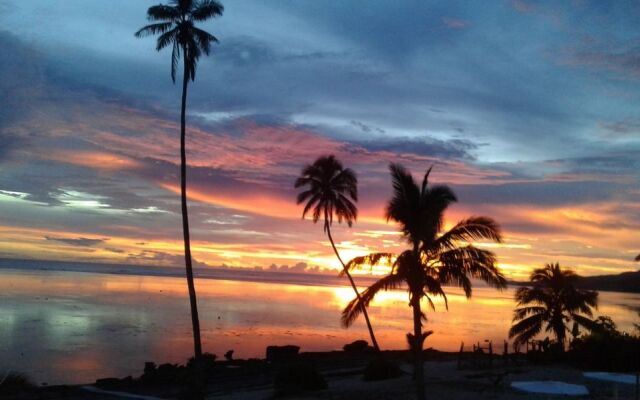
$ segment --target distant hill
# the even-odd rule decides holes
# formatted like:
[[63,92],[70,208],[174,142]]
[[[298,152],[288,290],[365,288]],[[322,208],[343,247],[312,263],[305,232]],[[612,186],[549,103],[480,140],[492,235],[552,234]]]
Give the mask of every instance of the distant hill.
[[627,272],[615,275],[605,275],[586,277],[581,277],[577,285],[578,287],[593,290],[610,291],[627,292],[640,293],[640,270],[633,272]]
[[[580,277],[576,286],[583,289],[602,291],[629,292],[634,293],[640,293],[640,270],[633,272],[628,272],[612,275],[604,275],[585,277]],[[520,286],[524,286],[529,285],[529,282],[523,282],[509,282],[512,284]]]

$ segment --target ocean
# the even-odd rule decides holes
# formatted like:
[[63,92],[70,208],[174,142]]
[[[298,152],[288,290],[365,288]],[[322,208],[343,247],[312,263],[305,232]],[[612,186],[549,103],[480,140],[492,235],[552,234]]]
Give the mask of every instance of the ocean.
[[[38,384],[67,384],[90,383],[99,377],[141,375],[145,361],[183,363],[192,355],[192,336],[186,285],[181,269],[151,268],[89,264],[0,260],[0,376],[9,370],[26,373]],[[266,345],[299,345],[302,351],[340,350],[344,344],[360,339],[369,339],[364,323],[360,320],[347,330],[340,325],[340,312],[354,294],[345,280],[331,276],[316,276],[271,272],[222,270],[213,272],[200,272],[196,281],[204,350],[220,357],[229,350],[234,350],[234,358],[264,357]],[[475,287],[470,301],[457,288],[448,289],[449,311],[440,299],[436,299],[436,311],[427,310],[425,329],[434,331],[424,345],[440,350],[457,351],[463,341],[468,349],[474,343],[490,340],[500,353],[510,325],[514,305],[512,288],[501,292],[485,287]],[[370,307],[370,315],[381,349],[407,349],[406,336],[412,325],[407,293],[399,291],[381,293]],[[631,331],[639,319],[640,294],[601,292],[597,315],[610,315],[621,330]]]

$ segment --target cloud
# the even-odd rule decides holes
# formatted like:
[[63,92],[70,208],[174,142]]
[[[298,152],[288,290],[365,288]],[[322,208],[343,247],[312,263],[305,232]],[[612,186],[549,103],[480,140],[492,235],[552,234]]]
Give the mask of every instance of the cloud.
[[45,236],[45,239],[49,241],[55,241],[74,246],[87,247],[93,247],[99,244],[102,244],[110,239],[104,238],[100,239],[79,237],[79,238],[54,237],[51,236]]
[[619,41],[614,42],[602,40],[591,42],[583,47],[566,48],[560,61],[562,64],[570,66],[587,68],[597,72],[604,72],[617,79],[634,80],[636,81],[640,79],[640,39],[636,38],[621,42]]
[[463,29],[468,27],[470,22],[460,19],[447,17],[443,17],[442,20],[443,24],[448,28],[453,29]]

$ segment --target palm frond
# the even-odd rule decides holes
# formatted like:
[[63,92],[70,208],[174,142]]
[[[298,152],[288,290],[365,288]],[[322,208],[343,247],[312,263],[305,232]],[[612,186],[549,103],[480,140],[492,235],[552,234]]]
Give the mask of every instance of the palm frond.
[[209,55],[210,49],[211,44],[218,42],[217,38],[213,35],[205,31],[195,27],[194,26],[191,30],[194,37],[197,45],[205,54],[205,55]]
[[457,223],[455,226],[435,240],[432,246],[435,250],[454,248],[457,241],[465,242],[469,242],[473,240],[484,239],[488,239],[497,242],[501,242],[502,238],[499,225],[492,219],[488,217],[481,216],[477,217],[471,217]]
[[172,21],[176,20],[180,18],[180,10],[176,7],[169,6],[160,4],[161,5],[152,6],[148,9],[147,14],[147,18],[152,21],[165,20]]
[[576,323],[589,331],[596,331],[600,328],[596,321],[586,317],[579,314],[571,313],[571,317]]
[[515,337],[515,343],[523,344],[535,337],[535,336],[541,332],[544,320],[543,314],[534,314],[521,320],[510,328],[508,335],[510,339]]
[[417,185],[411,174],[402,166],[398,164],[390,164],[389,168],[392,176],[393,195],[386,208],[385,213],[387,221],[392,220],[400,223],[402,230],[406,236],[417,234],[416,229],[418,222],[416,214],[418,211],[420,193]]
[[[389,263],[392,261],[395,256],[393,253],[377,252],[379,253],[373,253],[363,256],[359,256],[354,258],[347,263],[345,267],[346,270],[349,271],[366,266],[370,266],[372,267],[380,263],[385,261]],[[341,276],[345,274],[345,271],[340,271],[339,275]]]
[[531,306],[529,307],[524,307],[516,308],[514,311],[513,321],[517,321],[523,319],[529,315],[532,314],[544,314],[548,311],[545,307],[537,306]]
[[150,24],[145,26],[139,30],[134,34],[135,37],[140,38],[158,34],[162,34],[170,30],[173,26],[173,22],[165,22],[163,23],[158,23]]
[[172,53],[171,72],[171,77],[173,82],[175,83],[176,73],[178,66],[178,65],[180,58],[180,46],[177,40],[173,43]]
[[[496,266],[496,256],[490,251],[477,248],[471,245],[449,250],[443,253],[438,257],[441,264],[440,271],[440,277],[443,283],[465,283],[460,278],[461,275],[465,275],[482,280],[498,289],[504,289],[506,286],[506,279],[502,273]],[[472,294],[465,289],[468,298]]]
[[549,306],[551,303],[551,297],[547,291],[540,287],[535,286],[530,288],[528,287],[520,287],[516,290],[515,297],[518,306],[534,303],[535,304]]
[[364,308],[368,306],[378,292],[382,290],[391,290],[396,289],[402,286],[404,282],[404,278],[402,276],[395,274],[390,274],[378,280],[360,294],[359,298],[357,297],[348,303],[342,313],[341,321],[343,326],[348,327],[353,324],[357,318],[362,312]]
[[195,5],[193,10],[191,13],[193,20],[198,21],[202,21],[222,15],[224,10],[224,6],[218,2],[214,0],[202,0]]

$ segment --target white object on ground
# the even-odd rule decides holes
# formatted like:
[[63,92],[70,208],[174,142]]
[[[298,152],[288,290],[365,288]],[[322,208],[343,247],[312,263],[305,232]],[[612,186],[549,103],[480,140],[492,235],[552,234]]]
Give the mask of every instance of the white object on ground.
[[636,384],[636,376],[631,374],[627,374],[604,372],[584,372],[583,375],[588,378],[609,381],[619,383],[632,384]]
[[571,384],[558,381],[515,381],[511,383],[512,387],[519,390],[532,393],[554,394],[563,395],[574,395],[572,396],[588,395],[589,393],[588,389],[583,385]]
[[100,389],[93,386],[81,386],[82,389],[90,392],[124,398],[142,400],[164,400],[157,397],[140,395],[123,392],[109,391]]

